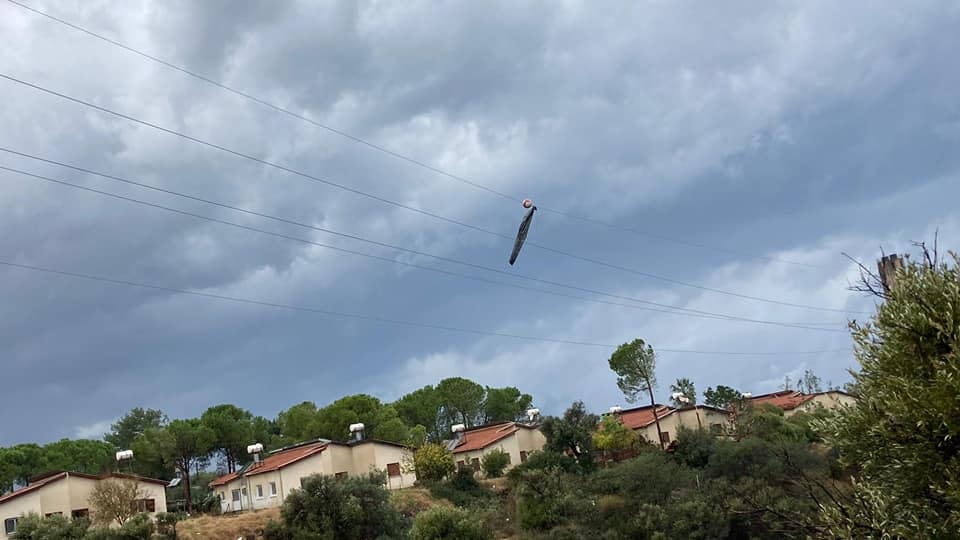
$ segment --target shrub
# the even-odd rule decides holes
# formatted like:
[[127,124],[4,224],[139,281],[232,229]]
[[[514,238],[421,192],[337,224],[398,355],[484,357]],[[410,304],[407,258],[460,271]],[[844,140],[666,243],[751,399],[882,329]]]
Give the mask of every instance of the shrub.
[[681,426],[678,431],[675,450],[672,454],[675,461],[682,465],[699,469],[706,467],[709,462],[710,457],[714,452],[717,442],[715,437],[704,429],[694,430]]
[[468,511],[459,508],[435,507],[417,516],[410,533],[410,540],[492,540],[494,536],[493,532],[484,521],[474,516]]
[[281,509],[281,523],[272,522],[265,528],[264,535],[265,540],[290,540],[302,538],[357,540],[399,536],[402,528],[402,519],[398,511],[390,504],[388,491],[383,487],[386,479],[384,472],[375,472],[362,477],[351,477],[339,480],[329,476],[315,475],[306,478],[301,489],[293,491],[287,498]]
[[150,540],[155,532],[155,526],[149,515],[145,513],[141,513],[132,517],[125,521],[122,527],[118,528],[104,528],[90,529],[83,540]]
[[12,538],[19,540],[83,540],[90,524],[84,519],[70,520],[58,515],[42,518],[36,514],[30,514],[19,519],[16,531]]
[[156,522],[157,534],[159,538],[158,540],[176,540],[177,536],[176,527],[177,522],[181,520],[183,516],[177,513],[158,513],[155,520]]
[[466,507],[482,499],[491,498],[491,492],[476,480],[471,469],[460,469],[455,474],[445,481],[434,483],[430,485],[431,494],[436,498],[443,498],[460,507]]
[[414,455],[414,465],[418,480],[428,483],[441,480],[456,470],[453,454],[447,448],[439,444],[427,444],[418,449]]
[[510,461],[510,456],[502,450],[498,449],[484,455],[481,461],[481,467],[487,478],[497,478],[502,476]]
[[588,503],[581,493],[580,487],[581,481],[577,476],[566,473],[558,467],[526,470],[515,476],[516,512],[518,521],[522,529],[536,531],[547,531],[578,515],[584,514]]
[[559,469],[567,473],[578,474],[582,472],[582,470],[578,463],[572,458],[568,456],[557,452],[549,451],[540,451],[531,454],[525,462],[513,468],[508,472],[507,476],[511,481],[515,481],[519,479],[527,472],[536,470]]

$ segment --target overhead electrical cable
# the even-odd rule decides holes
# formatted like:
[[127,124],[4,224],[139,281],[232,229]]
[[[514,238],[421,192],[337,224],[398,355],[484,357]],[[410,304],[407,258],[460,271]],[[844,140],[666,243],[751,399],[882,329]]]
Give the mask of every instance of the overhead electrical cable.
[[[193,71],[95,32],[86,28],[25,4],[16,0],[8,0],[10,3],[100,40],[147,59],[280,113],[307,123],[401,160],[462,183],[512,201],[519,201],[519,198],[445,170],[404,154],[389,149],[383,146],[320,122],[286,108]],[[553,208],[538,206],[541,210],[571,219],[662,241],[733,255],[814,268],[823,268],[818,265],[747,253],[716,246],[689,241],[651,233],[590,217],[583,216]]]
[[[466,228],[505,239],[513,243],[514,237],[430,212],[325,179],[207,141],[85,101],[0,72],[2,78],[89,108],[125,119],[226,153],[343,190]],[[604,266],[707,291],[763,302],[811,310],[845,313],[855,313],[866,314],[866,312],[853,312],[846,310],[786,302],[715,289],[688,283],[592,259],[534,243],[528,241],[528,245],[547,251]]]
[[[113,278],[4,260],[0,260],[0,265],[26,270],[70,277],[92,281],[156,290],[178,294],[196,296],[245,304],[319,314],[333,317],[359,319],[392,324],[480,335],[502,337],[524,340],[615,349],[619,345],[585,341],[567,340],[482,330],[389,318],[363,314],[353,313],[251,299],[159,285],[122,279]],[[849,353],[848,349],[835,349],[800,351],[710,351],[683,349],[658,348],[657,352],[716,355],[769,356],[830,354],[835,353]]]
[[[369,239],[302,222],[239,207],[197,196],[133,180],[75,165],[0,146],[0,151],[57,166],[154,191],[208,204],[227,209],[309,229],[405,252],[512,277],[529,280],[537,279],[520,273],[506,271],[501,269],[442,256]],[[795,323],[807,325],[838,325],[844,323],[821,323]],[[840,311],[846,313],[857,313],[849,311],[831,309],[831,311]],[[771,301],[779,304],[788,305],[794,304]]]
[[[586,298],[489,279],[416,264],[391,258],[361,252],[250,226],[218,218],[211,217],[121,195],[1,165],[0,169],[36,179],[102,195],[121,200],[249,231],[387,262],[487,283],[516,288],[592,302],[611,304],[609,302]],[[654,306],[662,309],[652,309],[641,306],[622,304],[614,304],[619,306],[700,318],[710,318],[827,332],[845,332],[841,329],[821,328],[812,326],[736,316],[669,305],[552,281],[528,276],[524,277],[529,280],[553,286]],[[406,249],[378,243],[385,246],[407,251]]]

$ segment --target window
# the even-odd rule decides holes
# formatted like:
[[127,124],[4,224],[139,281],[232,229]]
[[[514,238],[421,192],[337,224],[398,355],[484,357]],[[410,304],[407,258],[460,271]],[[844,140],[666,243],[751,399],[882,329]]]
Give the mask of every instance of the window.
[[50,513],[46,513],[45,515],[45,518],[49,518],[49,517],[57,515],[58,516],[62,516],[62,512],[54,512]]
[[348,472],[344,471],[343,472],[339,472],[335,474],[335,479],[340,480],[344,479],[348,477]]
[[710,432],[713,434],[720,434],[722,431],[722,424],[718,423],[714,423],[710,425]]
[[134,501],[134,508],[139,512],[148,512],[152,513],[156,511],[155,500],[153,499],[138,499]]
[[457,460],[457,469],[459,470],[465,468],[465,463],[463,460],[459,460],[458,462]]
[[511,454],[507,452],[505,452],[506,457],[506,461],[508,465],[510,465],[512,461]]
[[387,470],[388,476],[392,477],[401,476],[400,467],[400,463],[387,463]]
[[257,484],[259,485],[256,485],[256,495],[257,499],[261,499],[264,498],[262,485]]
[[240,502],[241,498],[241,494],[240,490],[236,489],[235,489],[231,491],[232,497],[232,501],[235,502]]
[[71,517],[75,519],[83,519],[89,516],[89,509],[78,509],[71,512]]
[[662,443],[669,443],[670,441],[670,437],[669,432],[660,432],[660,439]]
[[521,451],[520,454],[520,459],[521,463],[525,462],[527,460],[528,454],[526,451]]
[[277,486],[276,482],[271,482],[269,483],[270,491],[270,496],[273,497],[277,496]]
[[474,458],[472,459],[471,460],[471,465],[475,472],[480,470],[480,463],[479,458]]
[[17,523],[17,518],[9,518],[4,521],[4,528],[6,535],[12,535],[16,531]]

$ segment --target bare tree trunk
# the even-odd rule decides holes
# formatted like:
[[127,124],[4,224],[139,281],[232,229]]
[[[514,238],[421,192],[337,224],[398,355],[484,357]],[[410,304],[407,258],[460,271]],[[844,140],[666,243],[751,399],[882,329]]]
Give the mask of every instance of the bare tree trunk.
[[663,440],[662,433],[657,412],[656,407],[655,399],[653,394],[649,379],[645,379],[648,390],[653,414],[657,430],[658,436],[658,440],[661,450],[665,448]]
[[192,513],[192,495],[190,481],[190,460],[181,458],[180,471],[184,476],[183,481],[183,485],[186,504],[187,513]]

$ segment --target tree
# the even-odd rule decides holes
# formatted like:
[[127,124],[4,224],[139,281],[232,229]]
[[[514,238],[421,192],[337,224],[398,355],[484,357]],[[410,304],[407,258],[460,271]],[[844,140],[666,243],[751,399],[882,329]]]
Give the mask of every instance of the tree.
[[61,439],[62,440],[45,445],[42,450],[42,461],[44,470],[64,470],[92,474],[99,474],[111,470],[115,465],[115,454],[114,447],[107,442],[82,439],[77,440]]
[[718,385],[715,390],[709,386],[704,393],[704,404],[717,408],[726,409],[743,401],[743,394],[739,391],[723,385]]
[[483,403],[482,423],[490,423],[502,421],[514,421],[522,417],[532,404],[533,398],[528,394],[522,394],[518,388],[514,387],[494,388],[486,387]]
[[168,420],[161,410],[137,407],[130,410],[127,414],[111,425],[111,433],[105,435],[104,440],[112,445],[118,450],[126,450],[131,448],[136,438],[151,428],[161,428]]
[[252,442],[252,416],[250,412],[230,404],[221,404],[209,408],[201,415],[201,423],[213,433],[213,448],[224,460],[228,473],[234,472],[239,464],[248,459],[244,448]]
[[650,402],[661,448],[665,447],[664,443],[655,401],[653,390],[656,385],[655,370],[656,360],[653,348],[641,339],[637,339],[631,342],[621,345],[611,356],[609,360],[609,366],[618,375],[617,384],[629,403],[635,403],[639,394],[646,392],[649,396]]
[[615,454],[635,451],[639,448],[641,443],[638,434],[623,424],[615,415],[608,415],[603,417],[597,430],[593,435],[594,444],[597,449],[607,453],[611,453]]
[[439,442],[450,433],[446,430],[440,418],[440,396],[434,386],[428,385],[422,388],[403,396],[392,404],[405,424],[409,426],[423,426],[427,432],[427,439],[432,442]]
[[264,531],[264,539],[269,540],[321,539],[326,540],[363,540],[379,538],[399,538],[401,531],[401,516],[390,502],[389,494],[383,486],[386,481],[385,473],[371,473],[366,476],[357,476],[339,480],[325,475],[313,475],[305,478],[301,489],[295,490],[286,498],[281,509],[281,523],[271,522]]
[[174,467],[183,480],[187,511],[191,512],[193,508],[190,482],[191,472],[194,465],[200,463],[213,449],[215,438],[214,432],[197,418],[184,420],[180,419],[172,421],[163,428],[149,430],[135,441],[135,454],[144,455],[148,459],[158,459],[167,466]]
[[425,482],[433,482],[441,480],[455,470],[454,458],[451,452],[444,446],[439,444],[426,444],[417,450],[414,454],[414,465],[418,480]]
[[787,390],[792,390],[794,385],[793,381],[789,375],[785,375],[783,384],[781,385],[781,389],[786,391]]
[[137,481],[123,478],[111,478],[97,482],[89,496],[90,513],[94,523],[100,526],[107,526],[113,523],[123,526],[125,522],[143,510],[138,508],[137,501],[146,498],[146,493],[139,485]]
[[678,378],[674,384],[672,384],[670,388],[672,393],[676,394],[680,394],[689,400],[685,402],[678,397],[670,397],[673,403],[677,408],[692,405],[696,406],[697,398],[696,391],[694,383],[689,378]]
[[415,520],[409,536],[410,540],[491,540],[495,538],[494,533],[484,521],[469,511],[454,507],[436,506],[416,516]]
[[568,453],[586,470],[590,470],[594,463],[592,433],[600,421],[599,416],[587,412],[582,401],[576,401],[565,412],[562,418],[550,417],[545,418],[540,429],[547,439],[545,449],[563,454]]
[[481,421],[481,413],[483,408],[484,388],[480,385],[467,379],[459,377],[443,379],[436,388],[441,408],[440,417],[447,425],[461,423],[469,427],[476,425]]
[[320,429],[318,425],[318,411],[316,406],[313,402],[305,401],[293,406],[278,415],[278,422],[283,443],[289,443],[303,441],[319,437]]
[[31,443],[17,445],[0,450],[0,491],[11,491],[17,486],[26,485],[29,478],[41,472],[43,467],[43,451],[41,446]]
[[822,383],[820,378],[811,370],[805,370],[803,377],[797,384],[797,390],[806,394],[810,394],[822,392]]
[[481,468],[487,478],[497,478],[502,476],[510,462],[510,458],[509,454],[500,449],[496,449],[483,455],[481,462]]
[[851,323],[859,372],[853,373],[859,399],[853,406],[822,422],[826,441],[838,447],[843,463],[861,467],[856,496],[864,503],[860,521],[848,519],[838,525],[838,529],[863,527],[865,523],[883,524],[883,531],[869,531],[873,536],[901,534],[905,530],[912,537],[951,537],[960,529],[960,412],[960,362],[957,355],[960,347],[960,258],[951,252],[952,265],[938,260],[938,255],[925,249],[923,262],[910,262],[895,274],[895,286],[881,294],[885,299],[869,323]]

